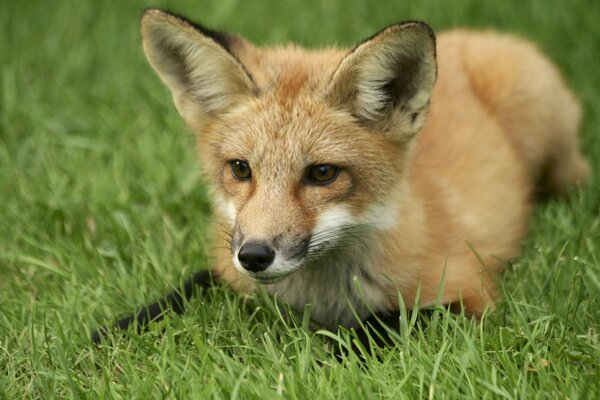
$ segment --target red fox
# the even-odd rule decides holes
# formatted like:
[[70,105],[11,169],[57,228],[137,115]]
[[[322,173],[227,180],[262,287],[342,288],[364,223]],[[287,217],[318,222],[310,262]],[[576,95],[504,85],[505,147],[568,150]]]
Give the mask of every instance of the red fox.
[[505,262],[517,256],[527,228],[534,192],[539,187],[550,193],[561,193],[585,181],[588,167],[578,148],[579,105],[553,65],[531,44],[515,37],[489,32],[452,31],[435,37],[430,27],[421,21],[391,25],[350,49],[307,50],[293,45],[262,49],[237,36],[211,30],[161,10],[146,10],[141,17],[142,46],[151,65],[172,94],[177,110],[196,135],[198,151],[215,202],[214,237],[220,238],[214,249],[212,276],[237,290],[251,291],[260,285],[296,309],[312,304],[312,317],[325,327],[352,327],[371,314],[398,311],[400,295],[407,307],[426,307],[437,303],[462,306],[469,315],[480,316],[487,307],[494,309],[496,275]]

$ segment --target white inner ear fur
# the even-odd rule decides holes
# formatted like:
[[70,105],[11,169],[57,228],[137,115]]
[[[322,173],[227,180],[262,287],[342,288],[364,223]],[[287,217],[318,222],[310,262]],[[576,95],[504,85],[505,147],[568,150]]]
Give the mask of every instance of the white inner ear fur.
[[142,24],[142,31],[144,50],[150,63],[172,94],[174,102],[180,114],[190,123],[199,113],[203,115],[223,112],[233,105],[240,96],[253,94],[253,83],[239,62],[227,51],[212,40],[193,28],[168,16],[158,14],[144,17]]

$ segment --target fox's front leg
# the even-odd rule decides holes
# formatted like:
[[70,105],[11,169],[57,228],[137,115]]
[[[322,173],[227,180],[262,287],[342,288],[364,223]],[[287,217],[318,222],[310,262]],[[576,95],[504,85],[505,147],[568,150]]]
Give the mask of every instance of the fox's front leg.
[[92,332],[91,337],[92,341],[96,344],[100,344],[102,339],[110,329],[126,331],[130,326],[134,326],[136,330],[142,330],[152,322],[162,320],[166,311],[173,311],[178,314],[182,314],[184,310],[184,303],[190,299],[194,292],[194,288],[198,287],[199,290],[208,288],[214,284],[211,272],[205,270],[196,273],[186,280],[181,288],[173,290],[167,295],[158,301],[142,308],[134,314],[121,319],[109,327],[103,327]]

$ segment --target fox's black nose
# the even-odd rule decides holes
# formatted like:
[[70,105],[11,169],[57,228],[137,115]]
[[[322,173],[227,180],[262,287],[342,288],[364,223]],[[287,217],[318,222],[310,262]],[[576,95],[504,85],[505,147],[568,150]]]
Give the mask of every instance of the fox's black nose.
[[250,271],[255,272],[263,271],[272,264],[275,257],[275,251],[271,248],[262,243],[254,242],[248,242],[242,246],[238,253],[238,259],[243,268]]

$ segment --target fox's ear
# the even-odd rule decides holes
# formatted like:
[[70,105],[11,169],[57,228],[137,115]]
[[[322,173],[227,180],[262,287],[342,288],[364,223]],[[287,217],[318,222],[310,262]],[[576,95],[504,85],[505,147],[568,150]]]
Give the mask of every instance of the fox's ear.
[[391,131],[397,137],[410,138],[421,129],[425,121],[430,98],[437,74],[436,60],[435,37],[430,27],[422,22],[407,22],[390,26],[357,46],[343,59],[334,73],[326,95],[331,104],[347,110],[370,129]]
[[214,116],[225,111],[245,96],[253,96],[256,90],[251,78],[242,65],[234,55],[232,49],[242,44],[242,38],[207,29],[192,23],[180,17],[160,10],[150,9],[143,13],[141,19],[141,31],[144,51],[151,65],[171,92],[178,111],[190,125],[194,125],[198,120],[208,116]]

